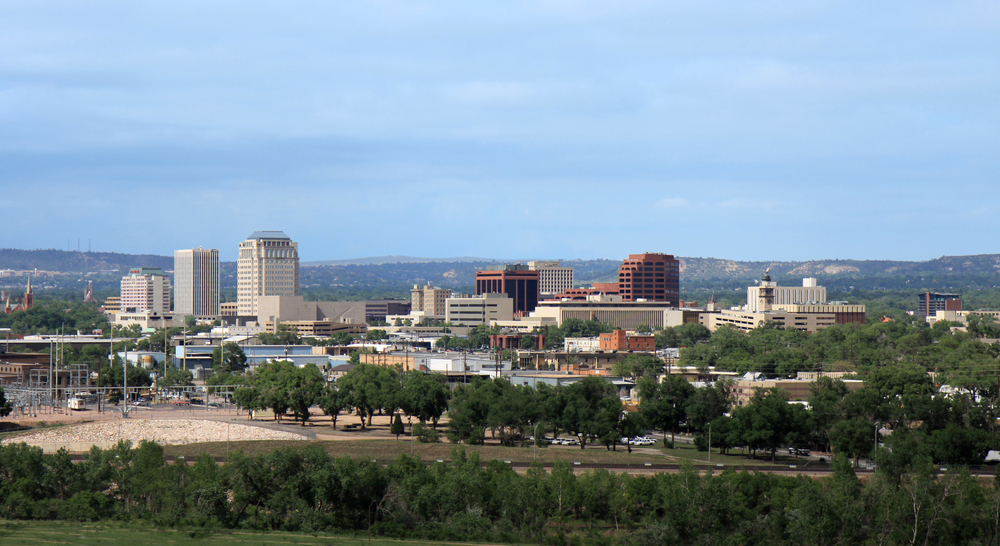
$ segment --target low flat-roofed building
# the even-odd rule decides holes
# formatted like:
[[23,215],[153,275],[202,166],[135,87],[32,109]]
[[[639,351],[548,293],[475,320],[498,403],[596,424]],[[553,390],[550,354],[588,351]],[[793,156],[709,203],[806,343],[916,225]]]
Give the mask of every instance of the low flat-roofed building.
[[[755,391],[762,388],[780,388],[788,393],[790,401],[806,401],[811,397],[810,386],[814,383],[814,379],[790,379],[738,380],[733,384],[734,406],[743,406],[748,404]],[[864,381],[855,379],[842,380],[852,392],[861,389]]]
[[115,315],[114,324],[123,328],[132,326],[133,324],[138,325],[143,329],[150,328],[159,329],[166,328],[179,327],[183,328],[185,325],[183,316],[172,314],[174,313],[162,314],[151,311],[143,311],[139,312],[120,312]]
[[600,342],[598,337],[594,337],[590,338],[564,338],[564,351],[571,352],[571,351],[586,352],[591,352],[600,350]]
[[723,310],[715,312],[705,312],[703,324],[713,332],[727,324],[746,333],[770,321],[784,328],[792,328],[811,333],[835,324],[864,323],[866,309],[864,305],[837,304],[790,304],[775,306],[775,310],[764,312],[751,312],[739,310]]
[[317,301],[305,301],[303,296],[280,296],[257,296],[256,303],[259,312],[257,319],[259,324],[292,322],[299,321],[326,321],[347,324],[361,325],[365,324],[365,302],[361,301],[348,302],[344,301],[323,302]]
[[[363,334],[367,331],[366,324],[361,324],[343,323],[331,321],[315,321],[304,320],[300,321],[283,321],[278,324],[287,326],[296,330],[298,336],[329,337],[340,332],[345,332],[351,334]],[[275,325],[271,322],[265,323],[265,331],[268,333],[275,333]]]
[[529,318],[548,318],[555,321],[556,325],[561,326],[564,321],[570,318],[576,318],[582,320],[594,320],[617,328],[633,330],[642,325],[647,325],[655,329],[666,327],[667,311],[675,309],[666,302],[625,302],[618,296],[590,296],[587,301],[541,301]]
[[653,352],[656,350],[655,343],[655,337],[651,334],[647,335],[635,333],[631,333],[625,330],[615,330],[612,332],[599,334],[599,348],[603,351]]
[[486,293],[476,297],[446,298],[446,322],[454,325],[475,326],[483,324],[490,324],[494,321],[503,321],[514,320],[514,301],[504,293]]

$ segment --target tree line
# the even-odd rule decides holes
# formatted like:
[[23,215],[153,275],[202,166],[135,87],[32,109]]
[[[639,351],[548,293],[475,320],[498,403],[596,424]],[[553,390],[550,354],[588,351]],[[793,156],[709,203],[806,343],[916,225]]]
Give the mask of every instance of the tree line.
[[167,527],[366,533],[395,538],[554,544],[770,544],[999,544],[1000,536],[1000,478],[983,485],[961,469],[938,475],[929,464],[917,463],[906,468],[883,466],[867,480],[858,479],[846,458],[835,457],[833,475],[821,479],[735,471],[701,475],[688,464],[677,473],[630,476],[599,469],[577,474],[568,463],[556,463],[550,470],[535,465],[522,475],[501,461],[484,462],[456,448],[451,461],[428,464],[406,454],[385,465],[367,459],[331,458],[318,443],[254,456],[236,452],[221,466],[207,456],[190,461],[167,462],[161,445],[142,441],[136,448],[125,442],[105,450],[95,447],[76,464],[65,450],[44,457],[40,448],[11,443],[0,446],[0,518],[9,520],[144,521]]
[[332,426],[336,428],[338,415],[345,411],[353,411],[362,418],[362,427],[371,426],[374,415],[381,413],[391,415],[400,410],[424,423],[431,422],[435,426],[446,410],[450,395],[445,376],[438,374],[429,374],[416,370],[403,371],[397,366],[382,366],[359,363],[356,355],[352,355],[351,361],[356,364],[349,372],[332,382],[327,382],[320,370],[313,363],[299,367],[288,361],[273,361],[258,365],[253,372],[235,378],[228,383],[242,385],[233,391],[233,401],[239,408],[250,411],[267,409],[273,412],[277,421],[291,409],[296,421],[305,424],[311,416],[310,408],[315,405],[332,418]]

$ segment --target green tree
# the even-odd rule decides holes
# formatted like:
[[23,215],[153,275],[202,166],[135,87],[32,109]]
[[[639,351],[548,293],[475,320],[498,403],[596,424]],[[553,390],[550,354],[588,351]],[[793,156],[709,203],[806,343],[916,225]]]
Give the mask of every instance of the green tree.
[[729,412],[732,405],[732,382],[724,380],[718,380],[712,385],[697,389],[689,399],[687,405],[687,418],[689,427],[700,432],[705,431],[708,424]]
[[321,400],[325,384],[325,380],[320,370],[314,364],[310,363],[302,367],[294,367],[284,377],[285,383],[284,385],[288,393],[288,404],[293,411],[296,419],[304,426],[311,415],[309,408]]
[[820,439],[825,451],[829,451],[830,440],[828,434],[832,427],[844,417],[843,401],[849,393],[849,389],[843,381],[826,377],[821,377],[810,385],[810,394],[809,403],[812,434]]
[[612,374],[622,377],[634,380],[644,377],[654,377],[663,371],[663,361],[658,357],[651,355],[629,354],[623,359],[615,363],[612,369]]
[[[213,371],[232,374],[241,374],[247,369],[247,358],[242,348],[236,343],[232,342],[224,343],[222,347],[216,347],[213,351]],[[223,361],[223,348],[225,353]]]
[[773,463],[778,448],[789,443],[789,439],[801,438],[808,425],[808,418],[802,405],[788,403],[789,396],[786,391],[776,388],[768,389],[757,389],[747,405],[735,408],[732,413],[737,429],[741,431],[743,439],[753,454],[758,450],[764,450],[770,453]]
[[274,334],[266,333],[261,333],[257,335],[260,342],[266,345],[296,345],[301,344],[301,339],[298,334],[296,328],[285,324],[279,324]]
[[11,413],[12,409],[11,403],[5,397],[4,391],[2,387],[0,387],[0,418],[5,417]]
[[566,388],[566,403],[560,419],[560,427],[580,437],[580,449],[584,449],[589,438],[600,438],[607,433],[607,422],[600,422],[600,412],[607,411],[606,400],[612,400],[621,406],[617,388],[604,378],[597,376],[588,376],[583,379],[573,383]]
[[177,368],[172,366],[168,366],[163,377],[159,378],[157,382],[157,386],[162,388],[179,387],[185,387],[194,386],[193,375],[190,371]]
[[318,403],[323,412],[332,418],[332,426],[336,431],[337,419],[340,413],[352,407],[348,393],[340,391],[336,383],[328,383],[325,387]]
[[401,375],[401,386],[399,405],[408,415],[415,416],[422,422],[432,421],[435,429],[440,418],[447,409],[451,393],[447,386],[445,376],[438,374],[429,374],[416,370],[410,370]]
[[368,331],[366,335],[366,340],[371,341],[379,341],[384,340],[388,338],[388,333],[384,330],[378,329],[374,329]]
[[390,433],[395,435],[398,441],[400,435],[405,432],[405,427],[403,424],[401,417],[399,413],[395,413],[390,430]]
[[689,402],[697,390],[683,376],[677,375],[665,375],[661,384],[648,377],[641,379],[638,385],[640,394],[640,411],[647,422],[653,427],[660,430],[665,434],[667,430],[671,430],[671,443],[675,440],[676,429],[680,422],[686,419]]
[[373,416],[377,411],[384,410],[391,413],[399,407],[400,395],[400,382],[398,369],[394,367],[388,367],[366,364],[359,364],[337,381],[339,390],[349,397],[350,405],[358,411],[362,418],[362,428],[371,425]]
[[875,427],[872,423],[859,419],[838,420],[832,425],[827,433],[831,448],[834,452],[854,459],[854,465],[858,465],[860,457],[874,451],[876,438],[875,433]]

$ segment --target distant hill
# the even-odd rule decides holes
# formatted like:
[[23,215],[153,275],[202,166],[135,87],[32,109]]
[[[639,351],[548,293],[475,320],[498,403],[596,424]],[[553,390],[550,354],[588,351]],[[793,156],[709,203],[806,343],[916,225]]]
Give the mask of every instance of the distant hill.
[[[867,289],[921,289],[940,290],[1000,287],[1000,253],[968,256],[946,256],[926,261],[857,260],[844,259],[801,261],[739,261],[715,258],[679,257],[682,291],[728,289],[744,289],[770,267],[772,278],[784,285],[800,282],[800,277],[817,277],[819,282],[832,290]],[[372,290],[405,295],[413,284],[427,283],[467,291],[473,286],[476,271],[505,263],[524,262],[528,260],[500,260],[474,257],[426,258],[403,256],[382,256],[356,259],[304,262],[301,272],[301,284],[304,294],[327,292],[335,295],[348,291],[359,294]],[[173,258],[169,256],[47,250],[0,249],[0,269],[31,270],[83,273],[117,270],[122,273],[131,267],[159,267],[165,270],[173,269]],[[577,285],[616,280],[620,260],[563,260],[563,265],[574,267]],[[222,262],[223,288],[235,288],[235,262]]]
[[111,270],[125,271],[133,267],[158,267],[164,270],[173,269],[173,257],[99,252],[82,252],[51,249],[32,250],[10,249],[0,249],[0,269],[57,271],[58,272],[93,272]]
[[405,256],[380,256],[378,257],[372,257],[343,260],[331,260],[302,262],[301,266],[325,266],[348,265],[374,265],[404,263],[452,263],[475,262],[491,262],[496,261],[487,258],[467,257],[439,258],[428,258]]

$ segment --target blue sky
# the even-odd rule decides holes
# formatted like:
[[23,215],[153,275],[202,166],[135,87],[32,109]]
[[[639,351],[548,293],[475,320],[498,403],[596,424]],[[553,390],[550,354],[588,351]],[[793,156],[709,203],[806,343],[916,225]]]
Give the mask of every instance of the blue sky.
[[31,0],[0,3],[0,247],[63,248],[80,238],[95,250],[167,254],[178,248],[217,247],[232,261],[239,241],[257,229],[281,229],[299,242],[303,260],[319,260],[384,255],[615,259],[645,251],[749,260],[799,260],[833,258],[924,260],[946,255],[1000,252],[996,239],[1000,196],[1000,3],[990,2],[751,2],[307,2],[54,2]]

